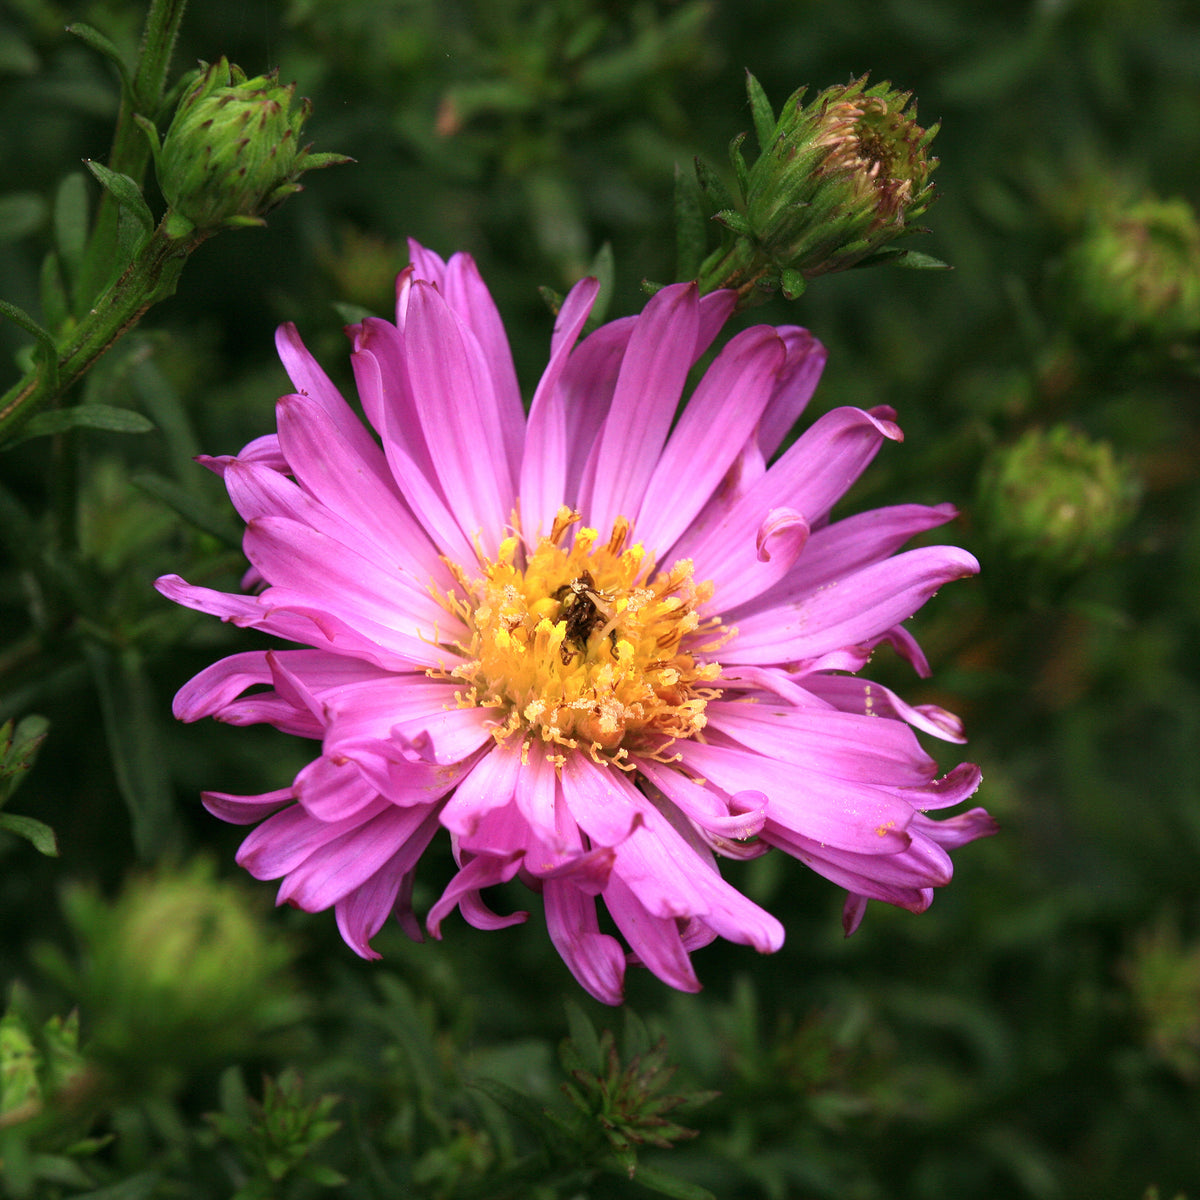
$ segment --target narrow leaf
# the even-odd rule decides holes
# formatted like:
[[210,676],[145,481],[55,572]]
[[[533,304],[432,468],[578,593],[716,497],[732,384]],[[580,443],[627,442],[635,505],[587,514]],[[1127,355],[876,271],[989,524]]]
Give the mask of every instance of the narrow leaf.
[[716,1196],[706,1188],[653,1168],[639,1165],[635,1169],[632,1177],[634,1181],[649,1189],[677,1200],[717,1200]]
[[695,174],[684,171],[677,164],[675,171],[674,213],[675,217],[677,261],[676,278],[682,281],[696,278],[707,250],[707,224],[705,220],[701,193]]
[[88,428],[106,432],[125,433],[144,433],[154,429],[153,423],[139,413],[129,410],[101,404],[86,404],[37,414],[22,428],[18,436],[9,446],[17,445],[32,438],[54,434],[75,428]]
[[855,269],[883,265],[887,265],[920,270],[953,270],[953,266],[931,255],[922,252],[892,247],[888,247],[864,258],[855,264]]
[[42,311],[49,329],[61,329],[70,317],[70,307],[61,267],[57,253],[52,250],[44,256],[40,278],[40,295]]
[[12,192],[0,197],[0,241],[15,240],[37,229],[46,220],[47,206],[42,196],[35,192]]
[[72,172],[62,180],[56,193],[54,207],[54,228],[56,245],[60,259],[71,286],[74,287],[78,279],[87,241],[88,229],[88,202],[85,178],[81,172]]
[[930,270],[954,270],[952,265],[931,255],[916,250],[901,250],[894,264],[907,269]]
[[714,169],[707,164],[703,159],[696,157],[694,161],[694,165],[697,181],[708,200],[718,209],[735,209],[735,200]]
[[49,721],[40,715],[32,714],[27,716],[14,728],[12,720],[6,721],[0,729],[0,806],[4,803],[15,791],[26,774],[32,767],[49,730]]
[[33,317],[17,306],[4,300],[0,300],[0,314],[6,317],[36,338],[48,352],[57,355],[57,347],[54,339],[50,332],[41,326]]
[[594,1025],[577,1002],[568,999],[565,1006],[571,1041],[581,1058],[592,1070],[597,1072],[603,1069],[604,1064],[600,1041]]
[[737,235],[746,237],[751,236],[751,228],[745,217],[735,209],[724,209],[714,214],[713,220]]
[[769,99],[761,85],[753,74],[747,72],[747,93],[757,138],[761,152],[766,152],[774,137],[776,122]]
[[741,148],[746,136],[743,132],[731,140],[729,148],[730,161],[735,174],[739,190],[744,200],[748,199],[749,193],[749,172],[744,159]]
[[611,243],[607,241],[600,246],[589,267],[589,273],[597,279],[600,286],[586,327],[589,332],[604,322],[615,288],[615,259]]
[[76,22],[66,27],[66,31],[72,34],[113,63],[120,75],[123,91],[129,93],[129,78],[127,68],[116,46],[101,32],[83,22]]
[[85,652],[98,691],[106,736],[118,787],[130,812],[134,844],[140,859],[146,861],[160,856],[172,839],[174,822],[174,799],[168,776],[168,757],[162,748],[160,734],[160,703],[148,681],[140,655],[133,647],[118,653],[97,642],[86,643]]
[[240,546],[241,540],[236,528],[226,512],[211,505],[204,499],[178,483],[151,472],[139,472],[132,477],[132,483],[143,491],[166,504],[192,525],[218,539],[224,544],[235,549]]
[[0,830],[5,830],[30,842],[38,852],[47,857],[59,857],[59,851],[56,834],[52,828],[43,822],[30,817],[7,813],[0,813]]
[[202,480],[208,472],[196,472],[192,461],[200,452],[201,448],[182,398],[151,355],[136,358],[129,375],[141,408],[162,432],[171,461],[186,468],[182,477],[189,483]]
[[152,232],[155,226],[154,217],[146,203],[136,182],[128,176],[117,172],[92,159],[84,159],[85,164],[94,177],[111,193],[121,207],[132,214],[147,233]]

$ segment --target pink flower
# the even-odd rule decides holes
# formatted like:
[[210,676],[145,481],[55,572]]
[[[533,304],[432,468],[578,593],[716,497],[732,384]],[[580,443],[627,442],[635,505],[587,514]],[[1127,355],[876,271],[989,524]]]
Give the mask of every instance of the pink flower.
[[[675,422],[687,375],[728,317],[734,297],[681,284],[662,289],[639,316],[613,321],[579,342],[598,284],[585,279],[567,296],[552,336],[550,360],[525,416],[501,319],[470,257],[440,258],[417,245],[398,283],[397,324],[371,318],[352,328],[354,372],[370,435],[288,325],[276,341],[296,391],[277,402],[278,429],[234,456],[210,459],[243,519],[255,595],[229,595],[164,576],[157,587],[172,600],[308,648],[244,652],[215,663],[181,688],[173,708],[179,719],[268,724],[321,742],[321,753],[284,789],[253,797],[206,793],[208,810],[231,823],[255,824],[237,858],[258,879],[282,878],[278,898],[311,912],[333,907],[343,938],[360,956],[391,913],[419,939],[410,899],[419,858],[438,830],[448,830],[459,869],[425,919],[433,937],[454,907],[475,927],[497,929],[526,918],[492,912],[480,892],[516,875],[542,896],[551,939],[580,984],[601,1001],[620,1002],[626,961],[639,962],[677,989],[698,990],[689,952],[720,936],[771,953],[784,940],[781,924],[720,877],[716,857],[751,858],[776,845],[848,890],[845,929],[856,928],[868,897],[920,911],[953,873],[948,849],[994,831],[981,808],[937,822],[924,814],[960,803],[977,789],[979,769],[965,763],[941,779],[911,729],[962,742],[957,719],[936,707],[914,707],[854,674],[885,641],[926,674],[924,656],[901,624],[944,583],[976,572],[975,559],[952,546],[895,552],[912,536],[952,519],[951,506],[899,505],[830,522],[830,510],[886,441],[902,438],[889,409],[830,411],[767,466],[814,390],[825,353],[804,329],[755,327],[730,339]],[[597,896],[628,947],[599,927]]]

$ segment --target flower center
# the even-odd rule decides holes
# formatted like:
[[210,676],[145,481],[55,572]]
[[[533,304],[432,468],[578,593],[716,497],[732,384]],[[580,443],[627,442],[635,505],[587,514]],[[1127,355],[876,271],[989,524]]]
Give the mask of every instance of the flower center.
[[462,591],[444,600],[467,624],[471,637],[458,647],[466,660],[446,673],[465,684],[457,696],[460,706],[496,708],[498,717],[497,741],[516,733],[587,750],[594,758],[620,764],[634,748],[639,754],[660,755],[674,739],[690,737],[704,727],[706,702],[718,693],[704,686],[719,675],[719,663],[696,658],[717,649],[729,635],[717,620],[702,621],[696,609],[713,595],[712,583],[694,583],[690,559],[677,562],[668,570],[656,573],[654,560],[639,543],[626,548],[631,524],[619,517],[607,542],[598,545],[599,531],[581,526],[568,549],[566,535],[581,515],[561,507],[552,530],[530,553],[514,535],[503,542],[495,559],[484,563],[481,576],[471,579],[454,567]]

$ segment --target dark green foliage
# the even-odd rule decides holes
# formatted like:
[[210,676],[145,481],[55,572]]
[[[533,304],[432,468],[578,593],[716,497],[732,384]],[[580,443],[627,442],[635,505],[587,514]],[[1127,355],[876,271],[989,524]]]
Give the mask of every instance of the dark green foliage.
[[[22,1200],[336,1196],[357,1200],[565,1200],[662,1195],[758,1200],[1167,1200],[1200,1191],[1200,483],[1200,384],[1192,284],[1151,289],[1142,325],[1097,280],[1146,293],[1121,250],[1149,212],[1191,229],[1181,207],[1200,205],[1200,19],[1174,0],[1088,0],[986,7],[960,0],[634,0],[299,0],[192,4],[170,63],[137,64],[144,11],[113,0],[19,0],[0,11],[0,389],[31,373],[51,383],[59,344],[165,212],[137,123],[113,130],[123,103],[166,130],[178,78],[223,54],[253,76],[275,68],[314,104],[304,135],[357,161],[315,174],[261,228],[224,231],[195,248],[177,287],[0,454],[0,969],[5,1110],[0,1116],[0,1193]],[[202,900],[232,889],[240,834],[200,810],[199,791],[264,792],[290,782],[312,745],[262,728],[178,727],[169,714],[174,690],[214,658],[260,645],[254,636],[168,605],[150,586],[164,572],[236,591],[242,535],[218,481],[191,458],[232,452],[273,427],[273,400],[289,387],[273,353],[273,326],[292,319],[336,381],[352,393],[344,315],[389,311],[410,234],[441,253],[473,252],[504,314],[527,395],[545,361],[553,303],[584,271],[605,271],[610,318],[639,309],[642,282],[692,275],[741,182],[726,149],[739,134],[768,136],[783,97],[850,82],[866,73],[914,93],[940,159],[921,252],[955,271],[865,271],[780,281],[786,292],[734,322],[804,323],[831,351],[813,407],[893,405],[907,442],[884,449],[847,506],[953,500],[963,513],[947,537],[980,554],[983,576],[944,590],[914,623],[934,670],[921,682],[881,650],[870,672],[914,703],[940,703],[963,716],[1001,835],[957,852],[957,877],[922,917],[872,906],[854,938],[841,937],[838,890],[781,857],[727,865],[725,875],[782,918],[789,941],[773,959],[727,944],[697,952],[702,995],[674,995],[643,972],[630,972],[630,1017],[591,1006],[553,951],[540,920],[487,934],[448,919],[444,941],[413,945],[394,929],[376,938],[383,964],[362,963],[339,940],[332,918],[267,908],[273,886],[240,880],[229,926],[200,920],[150,958],[118,936],[134,919],[137,863]],[[1039,428],[1093,449],[1130,498],[1097,541],[1046,554],[1044,536],[1023,544],[979,490]],[[207,932],[270,946],[228,991]],[[417,911],[428,909],[453,867],[438,844],[418,873]],[[1034,515],[1054,507],[1032,475],[1021,491]],[[124,989],[120,955],[143,965]],[[526,907],[516,885],[496,905]]]

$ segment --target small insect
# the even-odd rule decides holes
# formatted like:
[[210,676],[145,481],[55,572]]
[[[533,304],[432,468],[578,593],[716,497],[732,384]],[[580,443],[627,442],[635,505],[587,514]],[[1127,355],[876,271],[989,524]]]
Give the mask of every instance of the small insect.
[[612,605],[613,595],[597,588],[590,572],[585,571],[577,578],[557,589],[552,597],[559,602],[565,619],[566,631],[560,652],[564,664],[569,663],[574,646],[581,654],[586,652],[588,641],[593,633],[606,625],[614,656],[616,651],[615,615]]

